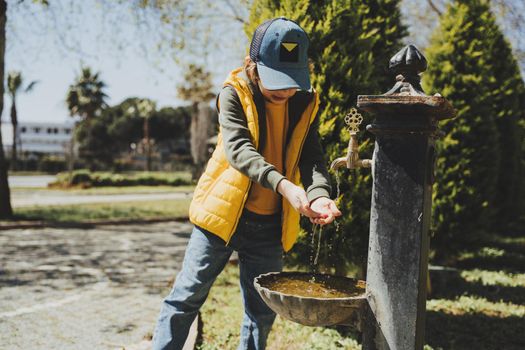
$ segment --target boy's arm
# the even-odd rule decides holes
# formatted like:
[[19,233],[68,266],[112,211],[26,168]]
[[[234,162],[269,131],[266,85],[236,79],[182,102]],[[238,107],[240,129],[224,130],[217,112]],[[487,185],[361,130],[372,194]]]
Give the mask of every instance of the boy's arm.
[[265,161],[264,157],[257,151],[252,141],[243,109],[238,96],[234,88],[227,86],[221,90],[219,97],[220,112],[219,113],[219,122],[222,135],[225,154],[228,161],[233,167],[263,186],[272,189],[276,192],[279,182],[285,178],[282,174],[278,172],[275,166]]
[[330,180],[322,147],[320,143],[318,132],[319,124],[319,114],[310,127],[309,131],[305,140],[299,164],[301,176],[301,180],[306,191],[308,199],[310,203],[316,199],[322,197],[330,198],[331,189]]

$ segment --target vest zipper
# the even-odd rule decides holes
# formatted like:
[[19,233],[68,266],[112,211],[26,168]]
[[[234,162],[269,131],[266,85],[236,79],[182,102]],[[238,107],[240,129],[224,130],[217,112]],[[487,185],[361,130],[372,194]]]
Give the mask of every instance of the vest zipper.
[[[299,160],[303,150],[305,140],[308,134],[310,128],[313,121],[309,121],[306,130],[301,141],[301,145],[299,149],[299,154],[292,169],[291,176],[292,174],[292,179],[293,181],[294,174],[298,165]],[[312,111],[309,116],[310,119],[312,115],[312,114],[316,114],[318,110],[318,102],[317,95],[315,95],[314,98],[314,105]],[[285,228],[284,221],[285,220],[284,215],[282,215],[281,222],[281,228],[283,229]],[[281,235],[283,235],[283,232],[281,232]],[[283,200],[285,200],[284,197]]]

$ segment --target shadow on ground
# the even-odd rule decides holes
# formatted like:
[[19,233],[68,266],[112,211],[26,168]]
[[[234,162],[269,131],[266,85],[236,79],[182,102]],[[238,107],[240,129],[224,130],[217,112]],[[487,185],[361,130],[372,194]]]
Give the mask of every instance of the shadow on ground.
[[461,277],[460,271],[454,272],[447,272],[447,277],[438,276],[438,273],[431,274],[432,288],[432,294],[429,296],[433,299],[456,299],[462,296],[466,295],[485,299],[492,302],[498,302],[503,301],[509,303],[521,305],[525,304],[525,287],[521,286],[507,286],[495,284],[493,285],[487,285],[480,281],[467,281]]
[[[517,237],[496,237],[493,241],[468,254],[457,263],[456,269],[431,270],[432,293],[430,297],[438,300],[443,310],[427,310],[426,342],[435,349],[468,350],[512,350],[525,349],[525,318],[516,316],[516,308],[521,307],[525,304],[525,287],[522,274],[525,270],[525,239]],[[478,306],[475,301],[479,301],[484,306]],[[483,281],[482,274],[487,280]],[[452,302],[448,306],[445,302]],[[468,298],[461,299],[464,295]]]
[[525,319],[517,317],[508,317],[504,318],[490,317],[484,314],[452,315],[443,312],[427,311],[426,334],[426,343],[430,345],[435,349],[460,350],[520,350],[524,349],[525,343]]
[[152,294],[164,293],[167,287],[165,283],[171,281],[182,258],[191,231],[183,223],[184,229],[170,232],[155,231],[156,225],[143,225],[109,226],[77,229],[72,227],[55,229],[50,227],[44,229],[3,231],[0,259],[0,289],[14,287],[42,287],[59,290],[80,288],[99,282],[108,282],[129,287],[138,286],[147,288]]

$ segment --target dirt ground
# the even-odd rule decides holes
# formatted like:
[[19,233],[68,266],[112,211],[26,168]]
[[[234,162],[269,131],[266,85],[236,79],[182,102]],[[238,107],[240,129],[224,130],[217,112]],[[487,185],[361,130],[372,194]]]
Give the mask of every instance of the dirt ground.
[[163,296],[168,293],[175,275],[180,268],[192,225],[188,223],[171,222],[143,225],[130,225],[100,226],[92,229],[56,228],[0,230],[0,348],[12,350],[25,349],[61,349],[114,349],[140,343],[144,337],[152,334]]

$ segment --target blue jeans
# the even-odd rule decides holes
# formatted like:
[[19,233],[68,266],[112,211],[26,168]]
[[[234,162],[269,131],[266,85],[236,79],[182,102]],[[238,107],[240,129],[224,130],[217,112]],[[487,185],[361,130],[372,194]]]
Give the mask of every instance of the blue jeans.
[[206,298],[213,283],[225,266],[234,250],[238,251],[240,274],[240,284],[244,306],[244,316],[241,328],[241,335],[238,350],[265,349],[266,341],[276,315],[262,300],[255,289],[253,283],[254,278],[263,273],[282,270],[282,263],[281,226],[280,219],[272,220],[255,220],[243,214],[240,219],[238,226],[228,245],[219,237],[196,226],[194,228],[187,247],[182,268],[169,295],[164,299],[153,338],[153,350],[182,349],[188,334],[190,327]]

